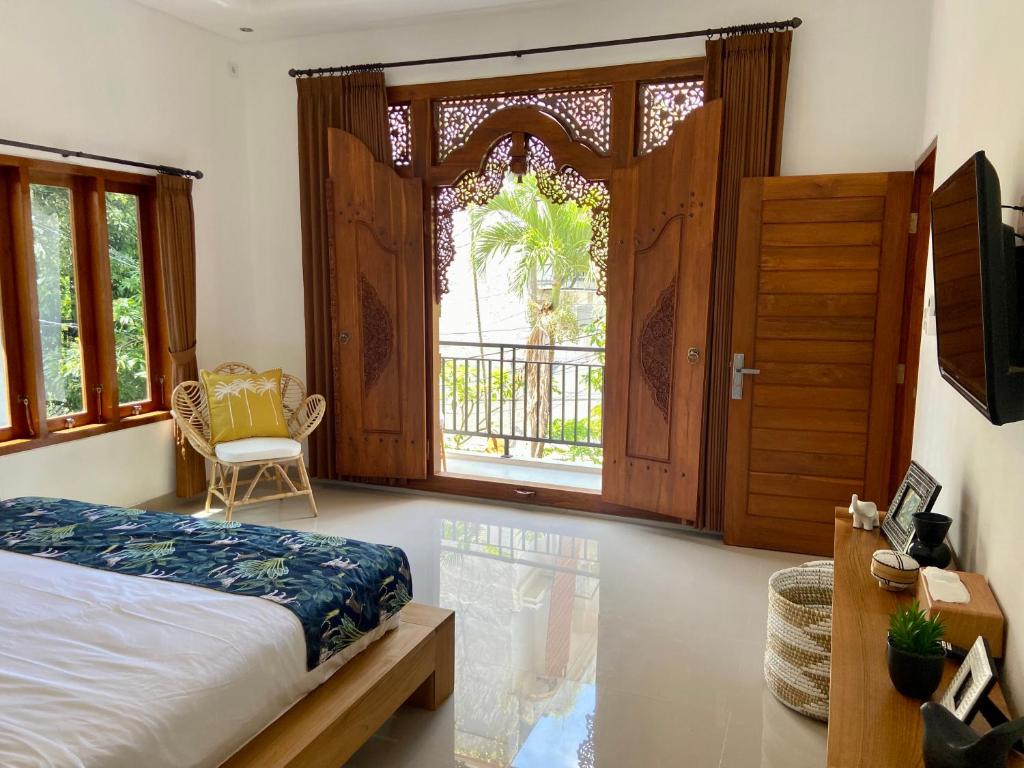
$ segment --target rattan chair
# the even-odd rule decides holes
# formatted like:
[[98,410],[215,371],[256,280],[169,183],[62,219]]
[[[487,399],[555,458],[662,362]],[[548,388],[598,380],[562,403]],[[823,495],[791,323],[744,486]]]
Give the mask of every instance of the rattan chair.
[[[313,492],[305,466],[301,444],[320,423],[326,410],[326,401],[322,395],[316,394],[308,396],[300,379],[289,374],[281,374],[281,399],[290,438],[251,438],[212,445],[209,408],[205,389],[199,381],[186,381],[179,384],[172,393],[172,414],[181,435],[199,453],[212,464],[210,480],[204,510],[209,512],[213,497],[219,498],[224,504],[225,520],[231,520],[234,509],[243,506],[297,496],[306,496],[314,517],[318,514]],[[216,374],[258,373],[252,366],[237,362],[226,362],[213,369]],[[250,468],[255,468],[254,475],[240,479],[245,490],[239,499],[240,473]],[[259,486],[273,481],[276,487],[271,491],[253,495]],[[293,480],[288,471],[294,465],[297,475]]]

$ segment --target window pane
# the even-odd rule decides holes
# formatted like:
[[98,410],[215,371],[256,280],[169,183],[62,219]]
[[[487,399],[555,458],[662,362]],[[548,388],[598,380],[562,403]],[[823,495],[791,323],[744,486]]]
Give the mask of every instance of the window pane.
[[109,255],[112,289],[116,364],[120,403],[125,404],[150,399],[143,291],[138,196],[131,194],[106,192],[106,207]]
[[68,188],[33,184],[31,190],[33,236],[37,281],[37,290],[47,417],[83,412],[82,384],[82,351],[80,343],[72,232],[71,192]]

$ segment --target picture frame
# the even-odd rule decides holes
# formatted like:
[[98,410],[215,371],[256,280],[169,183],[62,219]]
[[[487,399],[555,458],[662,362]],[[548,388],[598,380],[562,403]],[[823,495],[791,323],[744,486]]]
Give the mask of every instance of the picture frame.
[[927,512],[931,510],[942,487],[918,462],[912,461],[902,482],[882,522],[882,530],[894,551],[906,553],[913,537],[913,514],[919,512]]
[[939,703],[963,722],[969,724],[986,700],[996,681],[995,666],[989,650],[987,642],[983,636],[979,636],[965,657],[963,662],[940,699]]

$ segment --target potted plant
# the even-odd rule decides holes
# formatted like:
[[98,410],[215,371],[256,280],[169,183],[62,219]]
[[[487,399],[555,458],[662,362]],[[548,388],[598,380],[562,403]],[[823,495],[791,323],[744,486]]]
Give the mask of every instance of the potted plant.
[[900,693],[916,699],[928,699],[937,688],[941,680],[945,658],[945,650],[941,643],[945,628],[939,616],[928,618],[915,599],[909,605],[894,612],[890,617],[887,650],[888,671],[893,684]]

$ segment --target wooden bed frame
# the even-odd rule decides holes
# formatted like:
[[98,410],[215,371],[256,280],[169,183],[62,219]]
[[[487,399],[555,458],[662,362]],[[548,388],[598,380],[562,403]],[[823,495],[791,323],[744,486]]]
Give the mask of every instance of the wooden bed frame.
[[352,659],[320,686],[298,702],[223,764],[220,768],[340,768],[403,703],[432,710],[437,709],[454,691],[454,611],[411,603],[402,610],[399,626]]

